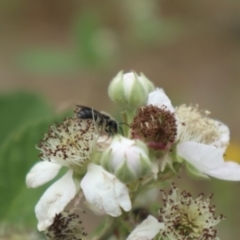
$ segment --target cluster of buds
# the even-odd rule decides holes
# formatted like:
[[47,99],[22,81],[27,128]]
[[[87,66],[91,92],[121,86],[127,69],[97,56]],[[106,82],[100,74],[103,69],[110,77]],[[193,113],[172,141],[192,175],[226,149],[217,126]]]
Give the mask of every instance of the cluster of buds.
[[[53,179],[59,172],[60,168],[66,168],[65,173],[53,184],[47,189],[35,207],[36,216],[38,220],[38,229],[45,232],[47,239],[53,240],[60,239],[87,239],[85,231],[79,222],[78,215],[65,209],[79,209],[79,203],[84,201],[86,207],[98,215],[108,215],[111,219],[107,225],[102,227],[95,233],[91,234],[94,239],[125,239],[129,240],[148,239],[188,239],[205,240],[218,239],[215,227],[224,217],[215,217],[214,213],[215,209],[210,206],[211,197],[203,201],[202,196],[195,199],[183,190],[182,194],[174,185],[168,194],[163,193],[163,205],[159,212],[155,212],[148,206],[139,206],[139,198],[148,198],[147,190],[157,187],[170,180],[178,173],[181,166],[185,166],[195,176],[213,177],[225,180],[240,181],[240,165],[233,161],[225,162],[223,156],[229,141],[229,130],[227,126],[220,122],[209,117],[209,112],[199,110],[198,106],[190,106],[182,105],[174,107],[163,89],[155,88],[153,83],[142,74],[138,75],[134,72],[126,73],[120,72],[110,83],[108,91],[111,100],[123,109],[121,114],[124,131],[120,131],[120,124],[109,115],[90,108],[78,105],[74,115],[61,123],[51,126],[39,145],[41,162],[37,163],[26,176],[27,187],[35,188]],[[144,209],[144,215],[139,219],[135,216],[138,209]],[[155,201],[159,194],[151,194],[150,201]]]

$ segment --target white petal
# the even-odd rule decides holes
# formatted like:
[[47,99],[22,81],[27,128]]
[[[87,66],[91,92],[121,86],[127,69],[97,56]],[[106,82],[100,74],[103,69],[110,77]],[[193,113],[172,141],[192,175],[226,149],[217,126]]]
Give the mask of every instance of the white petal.
[[105,213],[110,215],[116,217],[121,215],[121,211],[120,207],[122,207],[125,211],[129,211],[131,208],[131,204],[129,196],[127,187],[122,183],[113,175],[109,173],[100,166],[93,164],[89,164],[87,173],[84,177],[81,182],[81,187],[84,193],[86,200],[91,204],[95,205],[100,211],[104,211]]
[[65,175],[48,188],[40,199],[35,208],[36,218],[37,216],[38,222],[38,229],[39,231],[43,231],[53,223],[53,220],[56,214],[60,213],[65,207],[74,197],[76,193],[76,187],[73,181],[72,176],[73,173],[71,169]]
[[31,188],[35,188],[42,185],[55,177],[59,171],[61,167],[61,165],[45,161],[43,161],[34,165],[29,172],[26,177],[26,181],[27,187]]
[[212,146],[194,142],[184,142],[177,145],[177,154],[183,158],[201,172],[206,173],[211,170],[215,169],[219,167],[223,164],[224,160],[222,154],[223,154],[221,149],[216,148]]
[[127,188],[123,183],[116,179],[114,182],[114,186],[116,197],[121,208],[126,211],[130,211],[132,207],[131,204],[131,202],[129,196],[128,190]]
[[215,147],[203,144],[192,142],[187,142],[178,144],[177,149],[177,154],[183,158],[198,170],[208,175],[219,179],[233,181],[240,181],[240,166],[238,163],[229,161],[225,163],[223,156],[222,149],[215,148]]
[[127,240],[150,240],[152,239],[159,233],[160,229],[163,229],[165,225],[162,223],[158,222],[158,220],[154,217],[153,216],[149,215],[147,219],[144,220],[141,224],[136,227],[128,237]]
[[234,181],[240,181],[240,166],[238,163],[229,161],[230,162],[224,162],[221,167],[218,168],[213,170],[208,171],[208,173],[207,174],[213,177],[225,180]]
[[135,74],[132,72],[127,73],[123,74],[123,78],[124,82],[123,87],[124,85],[124,91],[127,98],[129,98],[130,94],[132,90],[132,87],[135,81],[136,81]]
[[229,143],[230,139],[230,132],[228,126],[216,120],[215,119],[215,124],[217,125],[219,133],[220,133],[220,137],[219,140],[215,141],[212,145],[218,148],[222,149],[223,153],[224,153]]
[[148,96],[147,105],[154,105],[160,108],[164,105],[165,106],[166,106],[169,111],[173,112],[175,111],[173,105],[172,107],[171,101],[165,93],[163,89],[157,88],[157,89],[149,93]]

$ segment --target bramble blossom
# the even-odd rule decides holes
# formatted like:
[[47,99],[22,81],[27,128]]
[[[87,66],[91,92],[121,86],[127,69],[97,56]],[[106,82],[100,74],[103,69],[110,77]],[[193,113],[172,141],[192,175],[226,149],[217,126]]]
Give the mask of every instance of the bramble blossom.
[[[41,162],[35,164],[26,176],[27,187],[35,188],[53,180],[57,175],[61,175],[43,194],[35,207],[35,211],[38,222],[38,229],[44,232],[48,240],[69,240],[86,239],[87,235],[83,223],[80,219],[79,204],[84,196],[84,204],[97,215],[107,215],[98,227],[88,237],[95,240],[103,239],[150,240],[154,239],[169,240],[219,240],[215,227],[224,217],[215,215],[215,207],[211,205],[212,195],[204,199],[202,193],[195,199],[186,191],[181,192],[173,185],[168,194],[162,189],[163,205],[155,204],[159,194],[159,188],[164,188],[173,177],[180,174],[180,168],[184,163],[187,169],[196,176],[213,177],[225,180],[240,181],[240,165],[233,161],[225,161],[223,157],[229,142],[229,129],[225,124],[210,118],[210,112],[200,110],[198,106],[188,106],[183,104],[178,107],[174,107],[163,89],[158,88],[154,89],[154,84],[142,74],[138,75],[134,72],[125,73],[121,72],[111,81],[107,92],[112,101],[121,107],[121,121],[117,121],[105,113],[77,104],[74,117],[65,119],[62,123],[52,125],[41,141],[37,148],[40,152]],[[65,172],[60,170],[65,168]]]
[[182,105],[174,109],[170,100],[162,89],[157,89],[150,93],[148,98],[147,105],[151,105],[167,109],[171,112],[173,112],[177,121],[177,135],[175,141],[177,151],[177,155],[204,175],[206,175],[225,180],[234,181],[240,181],[240,165],[233,161],[224,162],[223,155],[229,142],[229,130],[226,125],[216,120],[209,118],[209,112],[205,111],[205,112],[199,110],[198,107]]
[[203,201],[203,194],[201,194],[195,199],[192,198],[191,194],[185,191],[181,192],[173,184],[172,187],[168,194],[162,191],[163,199],[163,207],[159,211],[159,221],[163,223],[165,227],[160,230],[161,234],[161,239],[166,240],[198,239],[199,240],[220,240],[217,236],[217,230],[213,228],[225,217],[221,215],[217,217],[215,215],[215,207],[210,205],[212,197],[212,195],[207,198]]
[[[63,123],[50,127],[49,131],[40,143],[38,148],[41,152],[40,156],[43,161],[36,164],[26,176],[26,182],[28,187],[35,188],[53,179],[58,173],[61,167],[64,166],[69,170],[58,180],[48,188],[40,199],[35,208],[36,216],[38,220],[38,229],[42,231],[52,224],[56,214],[62,212],[69,202],[82,190],[87,200],[101,210],[103,213],[115,216],[121,215],[120,206],[126,211],[131,210],[131,202],[128,193],[128,188],[113,175],[107,172],[101,167],[91,162],[94,154],[98,149],[102,149],[101,144],[107,144],[100,137],[92,120],[84,120],[76,118],[67,118]],[[100,181],[103,187],[98,189],[97,193],[95,190]],[[104,204],[109,201],[111,195],[112,205]],[[94,169],[95,175],[91,173],[90,169]],[[110,195],[106,195],[106,188]],[[91,181],[91,185],[86,183]],[[106,174],[108,178],[106,181]]]

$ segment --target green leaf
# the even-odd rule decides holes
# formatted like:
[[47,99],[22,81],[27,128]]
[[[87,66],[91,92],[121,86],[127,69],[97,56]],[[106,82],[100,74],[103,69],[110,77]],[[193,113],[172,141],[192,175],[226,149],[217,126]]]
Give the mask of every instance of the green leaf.
[[0,151],[0,191],[1,195],[0,202],[0,221],[8,222],[12,222],[23,225],[36,227],[36,221],[34,213],[34,207],[46,187],[46,185],[36,189],[27,189],[25,182],[25,176],[30,169],[38,160],[38,154],[39,152],[35,147],[42,137],[43,133],[47,132],[49,125],[56,121],[56,118],[51,117],[36,123],[28,124],[17,131],[14,135],[10,135],[6,142],[1,146]]
[[96,66],[99,62],[101,60],[98,55],[94,47],[93,46],[94,41],[93,41],[95,33],[100,29],[100,20],[96,11],[87,11],[86,13],[81,15],[76,21],[74,28],[74,36],[76,41],[77,55],[79,56],[79,60],[84,64],[92,66]]
[[65,51],[58,49],[54,50],[49,48],[50,47],[43,48],[39,48],[35,47],[34,49],[26,50],[26,52],[20,55],[17,60],[20,66],[24,69],[31,72],[41,74],[68,74],[73,71],[77,69],[76,61],[75,56],[71,51]]
[[40,119],[46,119],[46,117],[53,115],[53,111],[44,99],[39,96],[38,95],[26,92],[15,92],[15,93],[0,95],[0,115],[1,113],[0,122],[0,147],[5,139],[11,134],[15,134],[18,129],[25,124],[33,122]]

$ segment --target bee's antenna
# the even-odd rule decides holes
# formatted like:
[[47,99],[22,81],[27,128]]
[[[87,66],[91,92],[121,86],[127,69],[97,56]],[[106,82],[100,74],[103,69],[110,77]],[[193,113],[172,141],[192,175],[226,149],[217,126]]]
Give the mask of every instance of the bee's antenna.
[[121,124],[126,125],[130,128],[129,124],[121,122],[117,124]]
[[122,135],[124,135],[124,134],[123,130],[121,126],[119,126],[119,128],[121,132]]

